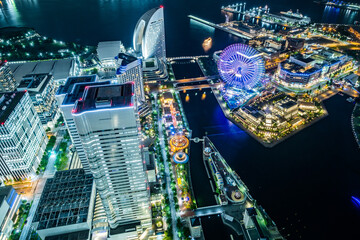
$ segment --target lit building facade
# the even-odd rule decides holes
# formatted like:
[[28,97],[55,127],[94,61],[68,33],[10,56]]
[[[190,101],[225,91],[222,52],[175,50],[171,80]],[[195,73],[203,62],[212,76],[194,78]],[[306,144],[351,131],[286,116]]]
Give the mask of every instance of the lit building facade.
[[53,76],[48,74],[32,74],[24,76],[22,80],[17,88],[18,91],[22,91],[26,90],[29,94],[33,103],[34,107],[40,118],[42,124],[45,125],[53,121],[56,117],[57,111],[55,95],[55,91],[56,87]]
[[[33,229],[37,232],[41,239],[48,239],[48,237],[53,237],[56,239],[89,239],[92,222],[96,193],[94,181],[91,174],[85,174],[84,169],[72,169],[74,170],[57,171],[53,178],[47,179],[36,210],[32,224]],[[81,232],[82,238],[71,237],[75,234]]]
[[0,61],[0,92],[7,92],[14,91],[16,88],[17,83],[9,66],[8,63]]
[[145,82],[150,83],[157,83],[168,80],[168,75],[167,66],[163,62],[156,58],[152,58],[147,60],[143,61],[143,78]]
[[152,9],[145,13],[139,20],[137,24],[134,32],[133,41],[133,45],[135,52],[140,53],[145,60],[147,59],[156,57],[165,62],[166,60],[165,36],[164,15],[164,10],[162,6],[161,7]]
[[308,55],[302,54],[293,55],[287,60],[279,64],[277,75],[280,84],[286,87],[290,87],[296,89],[305,89],[310,90],[307,88],[317,87],[319,83],[322,83],[328,81],[338,73],[342,71],[342,73],[351,71],[354,65],[354,61],[342,53],[328,49],[322,49],[318,51],[315,51]]
[[81,142],[80,137],[77,131],[74,120],[72,114],[72,110],[76,101],[82,97],[86,86],[97,85],[109,84],[111,82],[97,82],[97,75],[92,75],[88,76],[69,77],[64,85],[59,87],[56,95],[57,101],[64,118],[70,137],[79,157],[81,164],[84,169],[86,173],[91,173],[88,160]]
[[77,101],[73,110],[73,115],[76,127],[89,162],[90,168],[95,180],[97,189],[104,206],[111,230],[127,225],[147,227],[151,225],[150,199],[148,184],[142,156],[139,133],[138,129],[139,125],[136,111],[133,86],[132,82],[127,84],[115,85],[91,86],[86,88],[82,99]]
[[11,186],[2,186],[4,187],[0,187],[0,240],[8,240],[12,232],[14,223],[13,221],[20,204],[21,196],[16,193],[15,189]]
[[315,83],[315,81],[319,81],[322,73],[322,69],[312,68],[304,68],[301,66],[289,61],[285,61],[285,62],[280,64],[279,67],[279,80],[285,85],[302,88],[300,87],[305,87],[309,84]]
[[21,92],[0,93],[0,175],[1,181],[15,180],[33,178],[36,176],[36,170],[39,164],[45,150],[48,138],[46,136],[45,131],[41,124],[40,118],[35,110],[29,95],[25,90]]
[[145,97],[143,81],[142,65],[142,61],[141,60],[131,56],[121,53],[118,56],[118,60],[120,65],[118,69],[117,70],[117,78],[119,83],[122,84],[128,82],[134,82],[135,84],[135,95],[138,103],[145,102]]

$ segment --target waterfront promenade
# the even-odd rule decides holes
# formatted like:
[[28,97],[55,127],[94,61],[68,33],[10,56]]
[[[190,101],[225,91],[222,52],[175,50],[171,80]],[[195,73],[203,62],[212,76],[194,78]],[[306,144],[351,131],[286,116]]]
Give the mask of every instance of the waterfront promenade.
[[[267,237],[270,239],[283,239],[278,230],[275,224],[262,208],[263,207],[257,205],[256,202],[250,194],[249,190],[245,184],[240,178],[238,174],[231,168],[212,142],[206,135],[203,139],[203,158],[205,169],[212,179],[218,199],[218,205],[199,208],[194,211],[195,216],[201,217],[210,215],[221,214],[221,216],[223,223],[232,229],[240,236],[247,240],[251,240],[254,235],[249,231],[249,226],[245,223],[244,218],[247,213],[245,212],[251,209],[256,209],[258,215],[252,219],[256,227],[252,231],[256,231],[256,235],[263,237]],[[259,219],[267,219],[267,225]]]
[[[321,104],[323,112],[324,111],[322,115],[305,124],[299,126],[290,133],[285,136],[273,141],[269,142],[263,140],[263,139],[256,135],[241,124],[241,122],[236,121],[232,116],[231,112],[226,106],[226,104],[222,98],[218,89],[212,88],[215,97],[225,116],[233,123],[241,129],[251,136],[266,148],[271,148],[275,146],[300,132],[306,128],[311,126],[324,118],[328,116],[328,112],[323,103],[322,102],[334,96],[339,93],[339,89],[332,90],[319,94],[316,98]],[[354,96],[352,91],[341,91],[350,96]]]
[[225,26],[218,24],[213,23],[203,19],[196,17],[197,16],[188,15],[189,18],[195,21],[197,21],[201,23],[214,28],[231,34],[240,38],[247,39],[247,40],[252,39],[252,37],[246,34],[239,31],[235,31],[234,29],[231,29]]

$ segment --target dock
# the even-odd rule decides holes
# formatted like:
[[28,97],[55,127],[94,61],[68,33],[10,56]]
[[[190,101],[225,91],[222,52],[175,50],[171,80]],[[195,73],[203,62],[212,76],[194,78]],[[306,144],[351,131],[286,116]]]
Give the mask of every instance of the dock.
[[193,20],[201,23],[214,28],[231,34],[237,37],[249,40],[250,39],[252,39],[253,38],[249,36],[244,34],[239,31],[236,31],[232,29],[230,29],[224,26],[219,25],[197,17],[192,15],[188,15],[189,18]]

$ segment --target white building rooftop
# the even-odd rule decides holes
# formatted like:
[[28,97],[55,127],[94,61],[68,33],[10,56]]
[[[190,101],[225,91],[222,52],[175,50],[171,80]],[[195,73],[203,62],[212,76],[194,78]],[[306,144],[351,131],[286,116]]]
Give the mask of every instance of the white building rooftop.
[[104,42],[99,42],[97,48],[97,53],[99,58],[101,62],[108,60],[114,60],[117,55],[121,52],[125,52],[125,49],[121,41],[106,41]]
[[74,68],[75,63],[74,59],[59,59],[61,60],[38,61],[34,62],[16,63],[10,63],[9,65],[18,84],[22,80],[25,75],[32,74],[50,74],[54,76],[54,81],[62,80],[66,79],[68,76],[72,76],[74,72]]

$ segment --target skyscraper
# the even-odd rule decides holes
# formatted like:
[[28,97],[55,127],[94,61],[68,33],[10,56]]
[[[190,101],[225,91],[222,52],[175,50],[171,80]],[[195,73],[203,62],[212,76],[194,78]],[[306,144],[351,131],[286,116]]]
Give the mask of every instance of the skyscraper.
[[14,223],[16,214],[21,202],[21,196],[16,193],[15,189],[11,186],[4,186],[0,187],[0,239],[2,240],[9,239],[11,234],[13,230]]
[[103,203],[106,214],[108,218],[109,224],[112,229],[122,226],[129,225],[140,225],[144,226],[151,222],[151,218],[149,198],[149,189],[146,181],[146,175],[142,158],[139,134],[138,129],[139,125],[134,104],[134,92],[132,83],[117,85],[112,85],[92,86],[86,87],[82,99],[77,101],[73,110],[73,115],[77,130],[89,162],[91,171],[94,177],[97,189]]
[[150,10],[143,15],[139,20],[136,26],[133,37],[133,46],[135,51],[141,54],[144,59],[152,58],[156,57],[165,62],[166,60],[165,34],[164,17],[164,10],[162,6]]
[[119,81],[119,83],[134,82],[135,84],[135,95],[138,102],[139,103],[144,102],[145,100],[144,88],[143,83],[142,64],[141,60],[135,57],[123,53],[119,53],[121,54],[118,54],[118,60],[120,65],[118,69],[117,70],[117,77]]
[[116,64],[115,65],[116,61],[115,59],[116,55],[120,52],[125,52],[125,48],[121,41],[107,41],[103,42],[99,42],[97,48],[97,54],[101,63],[104,67],[111,67],[115,68]]
[[34,107],[29,95],[25,90],[21,92],[14,92],[0,93],[0,179],[3,181],[15,179],[15,180],[35,177],[35,173],[46,147],[47,139],[44,128],[42,127],[40,119]]
[[16,88],[17,83],[9,66],[8,63],[1,61],[0,62],[0,92],[7,92],[14,91]]
[[[57,171],[53,178],[48,178],[42,191],[41,197],[37,206],[32,225],[34,229],[42,239],[89,239],[89,229],[91,231],[93,210],[96,194],[94,181],[91,174],[85,174],[84,169],[71,169],[73,170]],[[83,237],[76,238],[76,235],[79,235]]]
[[85,171],[85,173],[91,173],[88,161],[78,133],[75,124],[72,114],[72,110],[76,101],[77,100],[82,97],[86,86],[97,85],[109,84],[109,81],[105,82],[96,82],[97,78],[97,75],[91,75],[89,76],[69,77],[64,85],[59,87],[59,89],[56,95],[57,101],[64,118],[67,127],[73,144],[78,154],[81,164]]
[[56,87],[55,85],[53,76],[49,74],[30,74],[23,77],[17,88],[18,91],[22,91],[27,90],[33,103],[34,107],[40,118],[42,124],[45,125],[52,122],[54,125],[54,120],[58,111],[56,106],[55,91]]

